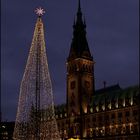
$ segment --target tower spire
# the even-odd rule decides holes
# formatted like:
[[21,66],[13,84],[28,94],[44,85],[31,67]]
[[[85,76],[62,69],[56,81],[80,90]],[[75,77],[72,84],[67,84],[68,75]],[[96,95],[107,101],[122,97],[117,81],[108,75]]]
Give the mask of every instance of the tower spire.
[[73,30],[73,36],[70,49],[69,56],[68,55],[66,66],[67,64],[67,114],[70,119],[73,115],[75,116],[79,116],[80,121],[69,119],[69,128],[71,128],[70,132],[68,133],[70,137],[74,137],[75,135],[74,133],[73,133],[75,129],[74,125],[80,126],[77,129],[76,135],[80,137],[78,138],[82,140],[86,131],[84,121],[84,113],[87,113],[89,109],[89,104],[94,92],[94,63],[92,55],[91,55],[86,36],[86,25],[85,20],[82,15],[81,9],[81,5],[80,0],[77,1],[78,5],[76,22],[74,23]]
[[73,37],[72,41],[69,55],[68,59],[71,60],[69,59],[82,58],[87,58],[91,60],[92,60],[92,57],[89,49],[87,40],[86,35],[86,26],[85,19],[84,21],[82,17],[81,6],[81,2],[82,1],[78,0],[78,3],[77,18],[75,23],[74,21],[73,30],[74,28],[73,33]]
[[82,24],[83,23],[82,16],[81,8],[81,4],[80,0],[78,0],[78,5],[77,18],[77,23]]
[[78,12],[81,12],[81,4],[80,0],[78,0]]

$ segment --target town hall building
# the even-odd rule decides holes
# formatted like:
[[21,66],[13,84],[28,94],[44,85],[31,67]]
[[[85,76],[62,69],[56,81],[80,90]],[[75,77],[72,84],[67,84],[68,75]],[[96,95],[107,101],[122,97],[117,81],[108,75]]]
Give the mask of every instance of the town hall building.
[[139,102],[140,97],[139,88],[138,86],[126,88],[127,89],[122,89],[118,84],[107,87],[106,86],[102,89],[95,91],[95,87],[94,66],[95,62],[90,51],[86,36],[86,26],[85,21],[83,21],[82,13],[81,9],[80,0],[79,1],[76,21],[74,21],[73,30],[73,36],[72,40],[69,54],[66,65],[67,71],[67,76],[66,74],[67,79],[66,83],[67,87],[67,95],[66,104],[62,105],[56,107],[56,117],[60,133],[62,139],[69,138],[73,138],[101,140],[140,140],[140,128],[139,124],[140,118],[140,106]]

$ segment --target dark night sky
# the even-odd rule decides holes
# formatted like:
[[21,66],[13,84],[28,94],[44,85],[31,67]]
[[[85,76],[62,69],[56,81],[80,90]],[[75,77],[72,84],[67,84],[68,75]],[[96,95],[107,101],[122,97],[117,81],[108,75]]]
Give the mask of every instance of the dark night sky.
[[[74,17],[77,11],[77,0],[2,0],[1,19],[2,19],[1,28],[2,28],[1,35],[1,79],[2,111],[2,116],[3,120],[15,120],[15,116],[17,107],[20,83],[22,78],[33,34],[35,24],[37,16],[34,13],[34,9],[39,6],[41,6],[46,9],[46,13],[43,17],[45,28],[46,45],[49,67],[51,75],[53,87],[55,102],[57,104],[65,103],[66,97],[66,59],[68,55],[73,32],[72,28]],[[95,75],[96,89],[102,88],[104,79],[107,81],[107,86],[119,83],[122,88],[138,84],[138,59],[139,39],[138,10],[139,0],[81,0],[81,4],[83,15],[85,16],[87,27],[87,38],[91,52],[96,62],[95,67]]]

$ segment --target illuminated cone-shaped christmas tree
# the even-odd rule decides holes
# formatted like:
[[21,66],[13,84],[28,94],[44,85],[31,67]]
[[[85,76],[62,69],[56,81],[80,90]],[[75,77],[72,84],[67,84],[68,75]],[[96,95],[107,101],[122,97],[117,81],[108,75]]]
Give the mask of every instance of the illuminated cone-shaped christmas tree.
[[33,38],[28,58],[27,63],[23,77],[20,88],[20,91],[18,107],[13,138],[16,140],[60,140],[59,132],[57,127],[56,118],[55,120],[54,106],[52,88],[48,65],[45,48],[44,34],[43,23],[41,17],[42,14],[43,16],[44,10],[40,8],[39,7],[36,11],[38,15],[37,21],[35,27]]

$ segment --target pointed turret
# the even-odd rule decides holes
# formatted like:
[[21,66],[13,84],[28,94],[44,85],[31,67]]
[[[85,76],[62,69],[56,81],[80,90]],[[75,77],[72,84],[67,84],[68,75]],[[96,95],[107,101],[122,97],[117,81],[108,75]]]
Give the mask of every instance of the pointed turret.
[[81,11],[81,7],[80,0],[78,0],[78,11]]
[[80,0],[78,2],[78,6],[77,17],[77,21],[78,23],[82,23],[82,16],[81,7]]
[[68,61],[76,58],[84,58],[92,60],[92,58],[89,48],[86,36],[86,28],[85,19],[84,22],[82,16],[81,7],[80,0],[78,2],[78,8],[76,22],[74,22],[73,29],[73,37],[72,41],[69,55],[68,60]]

